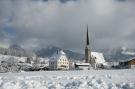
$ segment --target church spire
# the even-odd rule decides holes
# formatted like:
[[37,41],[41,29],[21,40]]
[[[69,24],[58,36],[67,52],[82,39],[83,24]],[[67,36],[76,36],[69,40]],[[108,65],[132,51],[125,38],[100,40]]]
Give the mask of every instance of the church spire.
[[86,41],[85,54],[85,63],[90,63],[91,59],[90,55],[91,55],[90,49],[89,46],[89,39],[88,28],[88,24],[87,26],[87,30],[86,37]]
[[88,24],[87,26],[87,32],[86,43],[87,47],[89,44],[89,37],[88,28]]

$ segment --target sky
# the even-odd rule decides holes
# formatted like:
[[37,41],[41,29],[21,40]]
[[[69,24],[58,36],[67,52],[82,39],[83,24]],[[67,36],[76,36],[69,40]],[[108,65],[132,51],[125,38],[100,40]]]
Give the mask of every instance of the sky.
[[107,49],[111,49],[123,46],[130,48],[134,48],[135,46],[135,40],[134,42],[135,34],[135,0],[0,0],[0,46],[3,47],[8,47],[8,46],[13,44],[17,44],[21,45],[24,49],[32,50],[36,48],[44,48],[50,45],[52,45],[60,47],[64,49],[68,49],[80,52],[83,52],[85,46],[87,23],[89,27],[90,46],[92,50]]

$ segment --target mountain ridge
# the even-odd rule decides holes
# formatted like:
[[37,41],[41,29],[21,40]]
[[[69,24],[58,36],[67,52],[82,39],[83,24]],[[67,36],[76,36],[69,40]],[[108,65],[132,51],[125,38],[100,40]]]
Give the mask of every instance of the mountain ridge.
[[53,46],[48,46],[48,47],[40,49],[40,50],[35,51],[35,54],[36,52],[37,56],[44,57],[48,57],[48,58],[52,56],[57,50],[63,50],[66,54],[69,59],[80,60],[82,60],[84,57],[84,55],[80,53],[74,52],[70,50],[63,49],[59,47]]
[[[51,45],[47,46],[44,48],[37,48],[31,53],[28,52],[20,46],[18,45],[10,45],[8,49],[0,48],[0,54],[5,54],[9,55],[7,54],[11,55],[24,56],[32,55],[32,53],[34,53],[39,57],[44,57],[49,58],[58,50],[63,50],[66,54],[69,59],[74,60],[83,60],[84,58],[84,54],[83,54],[76,52],[66,49],[63,49],[59,47]],[[120,48],[110,49],[105,49],[99,50],[97,51],[103,53],[104,56],[106,61],[114,61],[127,60],[132,58],[135,57],[135,49],[124,47],[118,47]],[[15,51],[15,50],[19,50],[20,51]]]

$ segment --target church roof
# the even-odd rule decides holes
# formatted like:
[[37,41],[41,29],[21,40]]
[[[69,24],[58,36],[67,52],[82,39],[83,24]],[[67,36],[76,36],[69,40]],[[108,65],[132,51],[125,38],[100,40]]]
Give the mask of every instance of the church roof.
[[105,63],[105,59],[103,55],[103,53],[95,52],[91,52],[92,58],[94,58],[96,63]]

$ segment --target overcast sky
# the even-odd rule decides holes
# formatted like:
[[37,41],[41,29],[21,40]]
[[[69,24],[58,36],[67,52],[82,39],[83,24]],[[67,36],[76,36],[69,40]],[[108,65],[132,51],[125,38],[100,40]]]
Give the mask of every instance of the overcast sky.
[[58,46],[65,49],[69,49],[81,52],[84,48],[85,46],[86,32],[87,24],[89,25],[90,43],[92,49],[94,50],[111,48],[115,48],[121,46],[125,46],[131,48],[135,48],[135,0],[0,0],[0,46],[4,47],[8,47],[11,44],[18,44],[22,46],[27,49],[31,49],[39,47],[43,48],[47,46],[47,45],[51,45]]

